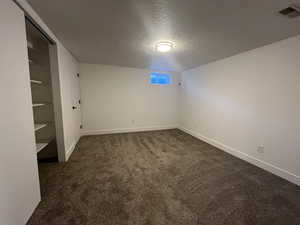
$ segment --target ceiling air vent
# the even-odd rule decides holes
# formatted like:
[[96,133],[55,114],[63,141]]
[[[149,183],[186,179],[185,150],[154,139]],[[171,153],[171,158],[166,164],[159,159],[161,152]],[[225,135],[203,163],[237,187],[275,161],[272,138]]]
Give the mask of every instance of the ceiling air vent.
[[292,5],[288,7],[279,11],[279,13],[285,16],[290,18],[294,18],[300,16],[300,7],[296,5]]

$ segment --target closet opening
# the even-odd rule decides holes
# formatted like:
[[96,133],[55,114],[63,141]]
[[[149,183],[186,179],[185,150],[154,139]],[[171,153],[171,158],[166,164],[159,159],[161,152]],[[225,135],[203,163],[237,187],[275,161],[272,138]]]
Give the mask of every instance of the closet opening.
[[61,101],[58,72],[57,45],[50,39],[28,18],[26,18],[26,30],[29,65],[33,112],[37,159],[39,163],[65,161],[63,137],[62,115],[61,106]]

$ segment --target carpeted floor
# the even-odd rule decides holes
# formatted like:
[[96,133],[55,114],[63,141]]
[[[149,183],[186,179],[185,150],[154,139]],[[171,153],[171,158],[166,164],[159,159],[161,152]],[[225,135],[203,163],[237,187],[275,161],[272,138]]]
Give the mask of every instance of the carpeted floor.
[[69,162],[61,164],[51,163],[40,164],[40,172],[42,195],[42,201],[30,219],[28,225],[126,225],[158,224],[187,225],[199,224],[208,225],[300,225],[300,191],[299,187],[213,147],[178,130],[92,136],[86,136],[81,138]]

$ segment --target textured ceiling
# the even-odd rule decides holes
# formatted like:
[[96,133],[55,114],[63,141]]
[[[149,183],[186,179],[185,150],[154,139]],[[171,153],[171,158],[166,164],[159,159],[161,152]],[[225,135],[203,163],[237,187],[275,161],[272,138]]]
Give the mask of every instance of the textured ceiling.
[[[216,0],[71,0],[53,0],[49,1],[33,0],[27,0],[67,48],[82,62],[115,65],[140,68],[147,68],[159,70],[173,70],[180,71],[191,68],[267,44],[292,36],[300,34],[300,18],[288,19],[276,13],[296,1],[280,0],[228,0],[224,1]],[[153,44],[159,40],[170,40],[176,42],[176,48],[172,53],[160,54],[153,51]]]

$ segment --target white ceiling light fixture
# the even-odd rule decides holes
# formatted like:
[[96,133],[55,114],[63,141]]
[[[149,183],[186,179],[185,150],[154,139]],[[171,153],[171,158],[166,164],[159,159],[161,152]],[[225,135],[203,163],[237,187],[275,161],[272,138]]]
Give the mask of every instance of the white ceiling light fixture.
[[159,41],[161,42],[157,42],[155,45],[155,50],[159,52],[165,53],[170,51],[174,48],[174,44],[172,42],[168,41]]

